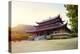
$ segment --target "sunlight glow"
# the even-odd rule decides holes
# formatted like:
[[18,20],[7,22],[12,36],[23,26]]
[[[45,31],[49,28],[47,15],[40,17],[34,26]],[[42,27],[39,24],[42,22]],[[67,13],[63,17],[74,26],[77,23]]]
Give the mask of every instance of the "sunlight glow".
[[33,25],[37,25],[36,24],[35,22],[39,22],[45,20],[45,19],[49,19],[49,17],[54,17],[58,15],[59,13],[60,15],[61,16],[63,20],[67,21],[68,19],[66,15],[66,11],[64,5],[65,4],[61,4],[47,3],[40,3],[36,2],[38,3],[34,2],[26,2],[28,1],[23,2],[17,1],[13,1],[12,4],[12,27],[13,27],[19,24]]

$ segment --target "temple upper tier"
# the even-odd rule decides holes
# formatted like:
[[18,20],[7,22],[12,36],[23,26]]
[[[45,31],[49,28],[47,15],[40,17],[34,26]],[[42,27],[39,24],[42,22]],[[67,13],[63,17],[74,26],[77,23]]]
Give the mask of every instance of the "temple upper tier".
[[65,21],[62,21],[62,19],[59,14],[58,16],[47,20],[41,22],[37,22],[38,25],[37,26],[33,26],[36,28],[28,32],[36,32],[48,30],[61,28],[62,27],[66,27],[66,29],[70,30],[67,28],[67,22],[66,24],[62,23]]

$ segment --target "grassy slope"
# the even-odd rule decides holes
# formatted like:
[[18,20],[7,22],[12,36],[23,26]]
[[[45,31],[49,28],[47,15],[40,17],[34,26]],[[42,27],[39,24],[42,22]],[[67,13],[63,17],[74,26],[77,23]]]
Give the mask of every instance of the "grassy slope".
[[72,39],[67,39],[53,40],[48,40],[44,41],[46,40],[42,41],[28,41],[14,42],[12,44],[12,52],[26,52],[39,51],[48,51],[52,50],[50,51],[56,50],[60,50],[73,49],[77,49],[77,47],[78,43],[76,42],[78,42],[77,39],[78,38],[70,38]]

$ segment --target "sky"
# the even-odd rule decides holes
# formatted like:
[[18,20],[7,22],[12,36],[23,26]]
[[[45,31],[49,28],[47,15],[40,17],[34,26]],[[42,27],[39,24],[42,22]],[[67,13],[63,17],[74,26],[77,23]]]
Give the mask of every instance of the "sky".
[[62,20],[67,22],[68,18],[66,15],[66,10],[64,6],[64,4],[48,3],[36,2],[30,2],[24,1],[26,2],[22,1],[13,1],[12,4],[12,14],[11,21],[12,19],[11,24],[12,26],[10,27],[14,27],[20,24],[29,25],[37,25],[36,22],[41,22],[41,21],[49,19],[49,18],[58,16],[60,13],[60,18],[61,16]]

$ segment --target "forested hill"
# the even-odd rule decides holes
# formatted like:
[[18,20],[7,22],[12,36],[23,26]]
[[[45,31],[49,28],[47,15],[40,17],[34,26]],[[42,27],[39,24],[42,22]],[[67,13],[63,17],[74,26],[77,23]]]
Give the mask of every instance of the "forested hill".
[[36,28],[31,25],[20,25],[22,24],[15,26],[17,27],[11,28],[11,39],[12,41],[21,40],[26,40],[31,38],[32,36],[32,35],[25,32],[31,31],[35,29]]
[[17,26],[12,28],[11,30],[14,31],[18,31],[21,32],[19,31],[23,32],[27,32],[35,29],[35,27],[31,25],[27,25],[19,24],[21,25],[17,25]]

